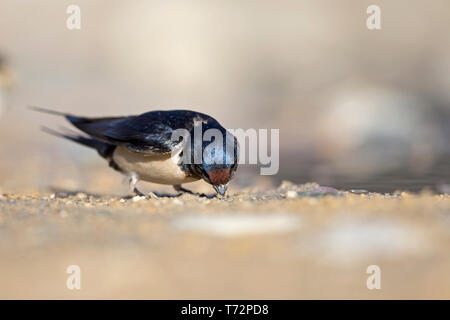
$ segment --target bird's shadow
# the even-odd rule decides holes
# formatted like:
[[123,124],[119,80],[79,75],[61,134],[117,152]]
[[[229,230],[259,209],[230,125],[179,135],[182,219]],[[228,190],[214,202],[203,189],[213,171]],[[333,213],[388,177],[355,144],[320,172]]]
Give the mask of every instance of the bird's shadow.
[[[82,190],[70,190],[61,188],[53,187],[48,187],[48,191],[49,190],[54,193],[57,198],[66,198],[71,196],[75,196],[80,194],[84,194],[95,199],[100,199],[106,196],[116,197],[127,200],[131,199],[137,195],[127,195],[107,194],[103,194],[87,192]],[[152,192],[156,197],[161,198],[177,198],[185,194],[185,192],[180,192],[176,194],[167,193],[161,192]],[[186,193],[188,194],[194,195],[200,198],[205,198],[212,199],[218,196],[215,194],[207,195],[209,194]],[[147,196],[147,197],[151,198],[151,195]]]

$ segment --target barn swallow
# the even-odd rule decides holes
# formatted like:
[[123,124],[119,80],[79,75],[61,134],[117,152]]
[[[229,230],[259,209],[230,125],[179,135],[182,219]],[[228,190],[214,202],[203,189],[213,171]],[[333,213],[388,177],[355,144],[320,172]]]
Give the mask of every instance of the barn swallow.
[[[89,118],[31,106],[33,110],[65,117],[71,124],[84,133],[68,132],[64,133],[44,128],[48,133],[65,138],[96,150],[100,156],[107,160],[110,167],[128,176],[131,190],[139,196],[144,196],[136,187],[137,182],[141,180],[160,184],[173,185],[176,191],[193,193],[180,185],[202,179],[213,186],[217,194],[224,198],[229,182],[233,177],[238,165],[238,148],[236,138],[223,127],[212,117],[202,113],[187,110],[153,111],[135,116],[96,118]],[[211,161],[217,150],[204,152],[207,145],[203,141],[199,144],[202,156],[199,161],[192,161],[196,152],[194,143],[184,143],[180,140],[173,139],[173,132],[178,129],[184,129],[192,138],[200,125],[202,133],[209,129],[217,129],[225,138],[233,140],[233,148],[228,148],[226,144],[221,145],[219,150],[222,155],[232,161]],[[190,157],[182,156],[185,150],[190,149]]]

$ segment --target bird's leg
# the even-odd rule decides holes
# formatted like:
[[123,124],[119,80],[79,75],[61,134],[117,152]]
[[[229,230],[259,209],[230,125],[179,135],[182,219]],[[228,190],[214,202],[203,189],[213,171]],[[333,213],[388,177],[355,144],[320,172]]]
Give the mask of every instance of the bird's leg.
[[133,172],[129,174],[129,180],[130,188],[130,192],[134,192],[137,196],[141,197],[152,198],[156,199],[160,197],[153,192],[149,192],[149,193],[150,194],[146,195],[137,189],[136,185],[139,180],[137,174]]
[[145,194],[140,191],[135,187],[133,190],[133,191],[136,195],[141,197],[145,197]]
[[136,185],[138,181],[138,177],[136,173],[131,173],[129,176],[129,180],[130,192],[134,192],[137,196],[145,197],[145,194],[138,190],[136,186]]

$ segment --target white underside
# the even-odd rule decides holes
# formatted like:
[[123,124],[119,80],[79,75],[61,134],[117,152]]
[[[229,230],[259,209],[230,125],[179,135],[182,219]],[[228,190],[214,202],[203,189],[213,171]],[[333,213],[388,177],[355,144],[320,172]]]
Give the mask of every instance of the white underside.
[[113,155],[114,162],[127,174],[136,174],[139,180],[161,184],[176,185],[200,180],[198,178],[186,175],[186,174],[178,164],[180,160],[179,153],[173,155],[169,153],[161,155],[145,155],[130,151],[123,147],[117,147]]

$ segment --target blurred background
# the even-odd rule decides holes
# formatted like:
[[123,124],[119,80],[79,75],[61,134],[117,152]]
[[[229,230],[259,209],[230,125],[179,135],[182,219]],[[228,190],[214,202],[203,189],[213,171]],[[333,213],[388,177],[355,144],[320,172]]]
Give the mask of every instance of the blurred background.
[[[284,179],[299,183],[311,181],[339,188],[389,192],[399,189],[416,191],[426,188],[448,193],[450,180],[450,39],[447,34],[450,26],[450,1],[444,0],[350,1],[317,0],[313,1],[151,1],[85,0],[63,1],[41,0],[1,0],[0,5],[0,192],[22,192],[55,186],[67,189],[81,189],[94,192],[124,192],[127,186],[118,190],[119,175],[113,172],[91,151],[40,132],[41,125],[58,128],[65,120],[29,111],[27,105],[36,105],[87,116],[136,114],[158,109],[187,108],[210,114],[228,128],[280,128],[280,172],[277,176],[259,177],[256,168],[242,167],[236,179],[236,187],[258,184],[276,185]],[[382,30],[370,31],[366,28],[366,8],[373,3],[380,5]],[[81,30],[66,29],[66,9],[71,3],[81,7]]]
[[[450,2],[446,0],[252,0],[230,1],[198,0],[94,0],[0,0],[0,298],[205,298],[262,299],[335,298],[450,298],[450,160],[450,36]],[[31,111],[30,104],[87,116],[131,115],[159,109],[187,108],[210,114],[228,128],[280,128],[280,172],[275,176],[260,176],[257,166],[241,166],[229,188],[233,196],[223,200],[202,198],[186,195],[147,200],[127,197],[128,184],[93,151],[42,132],[40,127],[70,127],[64,119]],[[382,268],[382,291],[366,289],[366,267],[375,264]],[[67,266],[75,264],[82,268],[82,291],[66,289]],[[367,6],[374,4],[381,6],[381,30],[371,31],[366,28]],[[66,26],[68,5],[81,7],[81,30],[69,30]],[[188,187],[197,191],[214,192],[207,183],[197,182]],[[143,183],[139,189],[157,191],[166,187]],[[360,189],[388,193],[393,195],[368,193]],[[326,186],[352,191],[344,193]]]

